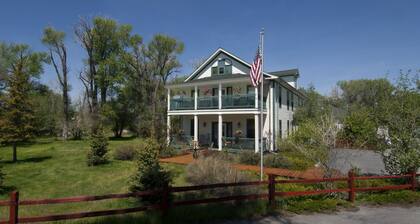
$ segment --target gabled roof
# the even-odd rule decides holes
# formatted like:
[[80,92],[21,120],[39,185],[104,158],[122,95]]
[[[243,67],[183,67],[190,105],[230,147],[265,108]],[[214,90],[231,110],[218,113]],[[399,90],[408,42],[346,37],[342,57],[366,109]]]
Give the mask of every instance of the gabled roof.
[[[203,69],[221,53],[223,53],[239,62],[240,63],[249,68],[251,68],[251,65],[245,61],[233,54],[227,51],[222,48],[218,48],[209,58],[194,71],[191,74],[184,82],[188,82],[195,78]],[[265,72],[264,71],[264,75],[269,77],[273,77],[272,75]]]

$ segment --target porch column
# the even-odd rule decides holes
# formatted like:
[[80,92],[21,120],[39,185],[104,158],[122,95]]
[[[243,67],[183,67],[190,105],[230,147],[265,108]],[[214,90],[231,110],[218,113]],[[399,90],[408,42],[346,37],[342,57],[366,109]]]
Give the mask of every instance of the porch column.
[[167,116],[167,145],[171,144],[170,143],[171,138],[170,133],[171,135],[171,129],[170,131],[171,127],[171,122],[170,118],[171,118],[168,114]]
[[194,109],[197,110],[198,106],[197,101],[198,103],[198,87],[196,86],[194,86]]
[[194,115],[194,141],[197,141],[198,143],[198,115]]
[[255,108],[258,108],[259,104],[258,103],[258,87],[255,87]]
[[223,123],[222,116],[220,113],[218,116],[218,150],[221,151],[223,146],[222,147],[223,142],[222,139],[222,135],[223,129],[222,131],[223,125],[222,125]]
[[274,151],[274,123],[273,125],[274,119],[274,82],[272,82],[270,86],[270,90],[269,105],[269,136],[268,136],[270,140],[270,151]]
[[222,86],[221,82],[219,82],[218,87],[218,97],[219,105],[219,109],[222,109]]
[[255,152],[258,152],[259,150],[259,116],[260,115],[256,114],[254,116],[254,126],[255,124],[254,130],[254,134],[255,134],[254,138],[255,142]]

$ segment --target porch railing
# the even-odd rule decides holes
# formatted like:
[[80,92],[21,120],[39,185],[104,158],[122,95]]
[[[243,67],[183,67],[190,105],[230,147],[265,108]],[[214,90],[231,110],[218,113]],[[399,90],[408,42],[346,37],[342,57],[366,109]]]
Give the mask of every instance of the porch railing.
[[238,95],[223,95],[222,98],[222,108],[254,108],[255,106],[255,95],[253,94],[242,94]]
[[173,98],[171,99],[170,108],[172,110],[190,110],[194,109],[194,98],[192,97],[181,97],[179,98]]
[[202,97],[198,97],[197,100],[198,106],[197,104],[198,109],[215,109],[219,107],[218,104],[218,96],[200,96]]
[[[255,94],[239,94],[237,95],[222,95],[222,109],[248,108],[255,108]],[[194,97],[179,97],[177,98],[171,98],[170,109],[173,110],[194,110]],[[219,96],[201,96],[197,98],[197,109],[219,109]],[[266,104],[264,101],[264,109]]]

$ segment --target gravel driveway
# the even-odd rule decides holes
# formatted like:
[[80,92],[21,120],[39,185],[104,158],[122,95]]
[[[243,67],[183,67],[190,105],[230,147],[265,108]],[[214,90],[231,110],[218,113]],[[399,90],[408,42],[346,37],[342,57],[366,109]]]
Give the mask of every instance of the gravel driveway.
[[222,224],[420,224],[420,207],[413,207],[407,208],[391,206],[392,207],[371,207],[361,206],[358,211],[343,211],[332,214],[323,214],[297,215],[288,217],[276,216],[271,216],[259,219],[234,221],[225,222]]
[[383,174],[384,169],[384,165],[382,161],[382,158],[380,154],[370,150],[345,149],[335,149],[331,156],[331,163],[334,168],[341,171],[344,174],[350,170],[352,166],[359,168],[363,173],[376,174]]

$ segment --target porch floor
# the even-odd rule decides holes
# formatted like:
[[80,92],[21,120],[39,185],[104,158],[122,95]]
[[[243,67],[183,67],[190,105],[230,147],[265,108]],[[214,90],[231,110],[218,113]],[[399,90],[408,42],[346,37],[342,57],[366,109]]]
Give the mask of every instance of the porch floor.
[[[323,173],[321,169],[317,168],[311,168],[305,171],[300,171],[278,168],[264,168],[264,174],[272,174],[284,177],[304,179],[317,179],[323,177]],[[194,161],[192,154],[189,153],[184,155],[167,158],[160,159],[160,162],[187,165]],[[237,164],[233,164],[233,167],[240,170],[245,170],[259,172],[260,168],[259,166],[251,165]]]

